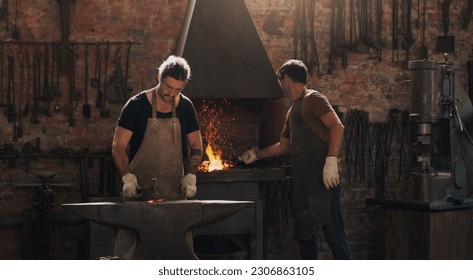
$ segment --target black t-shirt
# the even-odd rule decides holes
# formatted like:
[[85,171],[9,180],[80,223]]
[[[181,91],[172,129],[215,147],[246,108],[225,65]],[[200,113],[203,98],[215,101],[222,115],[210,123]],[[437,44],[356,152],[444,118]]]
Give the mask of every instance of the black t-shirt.
[[[152,117],[152,107],[146,96],[146,92],[141,92],[130,98],[124,106],[118,119],[117,125],[133,132],[129,148],[129,161],[131,162],[139,148],[144,136],[148,119]],[[189,98],[182,94],[176,109],[176,113],[181,125],[183,159],[187,157],[186,135],[200,129],[198,118],[193,103]],[[164,113],[157,111],[157,118],[172,118],[172,112]]]

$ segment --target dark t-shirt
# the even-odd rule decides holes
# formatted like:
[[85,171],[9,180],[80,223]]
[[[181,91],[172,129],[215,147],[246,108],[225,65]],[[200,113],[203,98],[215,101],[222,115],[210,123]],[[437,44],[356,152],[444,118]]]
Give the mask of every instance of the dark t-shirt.
[[[325,95],[317,91],[313,90],[308,90],[307,94],[303,97],[303,101],[301,107],[301,114],[303,119],[307,125],[315,135],[317,135],[320,139],[326,143],[329,143],[329,132],[326,126],[322,122],[320,118],[331,111],[335,112],[334,111]],[[286,120],[281,136],[287,139],[290,139],[290,133],[289,120],[290,110],[287,115]]]
[[[146,92],[141,92],[129,99],[123,108],[117,122],[117,125],[133,132],[129,148],[129,161],[131,162],[139,148],[144,136],[148,120],[152,115],[152,107],[146,96]],[[198,118],[193,103],[189,98],[182,94],[176,109],[176,113],[181,125],[183,159],[187,157],[187,152],[186,135],[200,129]],[[164,113],[158,112],[157,113],[157,118],[172,118],[172,112]]]

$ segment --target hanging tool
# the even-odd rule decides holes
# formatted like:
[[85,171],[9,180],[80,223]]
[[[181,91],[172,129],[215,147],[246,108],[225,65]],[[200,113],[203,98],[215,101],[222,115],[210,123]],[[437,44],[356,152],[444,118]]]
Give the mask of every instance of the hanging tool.
[[12,38],[16,40],[20,39],[20,32],[17,27],[18,11],[18,0],[15,0],[15,15],[14,24],[14,28],[12,32]]
[[30,58],[28,50],[28,48],[26,48],[25,51],[25,64],[27,75],[26,74],[27,78],[26,84],[27,83],[26,89],[27,93],[25,106],[22,109],[22,113],[23,117],[26,117],[28,115],[30,108],[29,102],[30,102],[31,82],[30,83],[31,75],[31,70],[32,66],[30,62]]
[[17,120],[16,105],[16,101],[15,94],[16,96],[15,87],[15,79],[14,75],[15,73],[14,68],[15,70],[14,63],[14,53],[13,53],[10,48],[11,53],[12,54],[7,57],[8,63],[9,78],[8,81],[8,92],[9,96],[7,104],[6,112],[7,114],[7,118],[9,122],[13,122],[13,136],[12,141],[16,142],[18,140],[17,129],[17,125],[16,118]]
[[80,99],[80,93],[77,92],[75,86],[75,62],[78,58],[77,51],[78,46],[71,46],[69,50],[69,58],[68,60],[70,64],[68,68],[68,80],[69,102],[63,109],[63,114],[68,118],[68,122],[71,127],[75,126],[74,111],[77,106],[77,99],[78,101],[77,95]]
[[468,0],[467,6],[464,13],[463,17],[462,26],[463,29],[467,29],[471,20],[473,9],[473,0]]
[[426,60],[428,59],[428,51],[427,47],[425,43],[426,22],[426,2],[427,1],[423,0],[423,12],[422,35],[422,45],[420,49],[420,53],[421,59]]
[[46,103],[46,104],[43,108],[43,114],[46,116],[50,117],[52,116],[49,111],[50,95],[50,91],[49,70],[49,47],[47,44],[44,48],[43,55],[43,82],[42,95],[40,96],[40,100],[42,103]]
[[3,48],[4,44],[1,40],[0,43],[0,107],[5,107],[6,104],[4,102],[4,92],[3,81],[3,77],[4,71],[3,73],[4,66],[3,68],[4,63],[4,59]]
[[7,83],[7,97],[6,104],[5,113],[7,117],[7,121],[11,123],[12,122],[16,119],[15,116],[15,108],[14,83],[14,79],[15,81],[14,74],[15,74],[14,67],[14,54],[10,47],[9,48],[10,54],[8,55],[7,56],[8,78]]
[[84,56],[84,62],[85,66],[84,71],[84,89],[85,101],[83,106],[82,107],[82,114],[85,119],[86,124],[89,118],[90,120],[91,114],[91,108],[89,104],[88,103],[88,83],[89,79],[88,62],[88,57],[89,53],[88,49],[88,45],[85,45]]
[[357,50],[357,41],[358,41],[356,28],[357,28],[355,11],[355,5],[354,0],[350,0],[349,5],[349,23],[350,33],[349,31],[350,42],[348,46],[349,50],[353,51]]
[[77,90],[76,83],[76,64],[79,58],[79,53],[78,48],[79,50],[79,45],[75,45],[72,47],[72,51],[70,59],[72,74],[71,79],[72,77],[72,87],[73,85],[72,92],[72,96],[73,98],[76,103],[74,108],[78,107],[77,106],[77,101],[79,101],[82,97],[81,93]]
[[399,44],[399,39],[398,20],[398,0],[393,0],[392,5],[392,54],[392,62],[396,61],[395,60],[395,50],[398,50]]
[[90,80],[91,87],[96,88],[97,90],[97,96],[95,102],[96,108],[101,109],[102,105],[103,94],[100,88],[101,78],[101,58],[100,47],[99,43],[96,43],[96,48],[95,55],[96,53],[95,62],[95,67],[94,78]]
[[52,80],[51,84],[52,88],[52,92],[55,99],[54,111],[57,112],[61,112],[60,99],[62,95],[60,91],[60,85],[59,87],[60,79],[60,47],[57,43],[52,46],[53,50],[52,71],[51,76],[52,74]]
[[411,14],[412,4],[412,0],[406,0],[404,9],[406,17],[405,16],[406,32],[402,43],[403,49],[404,49],[406,54],[403,64],[404,69],[408,69],[408,65],[410,58],[410,50],[415,40],[412,33]]
[[443,26],[444,36],[447,36],[449,31],[449,27],[450,23],[449,18],[449,14],[451,3],[452,0],[443,0],[442,13],[442,18]]
[[314,23],[315,21],[315,2],[313,1],[309,1],[308,17],[309,21],[310,29],[310,43],[311,53],[310,58],[308,62],[308,65],[312,70],[309,72],[313,73],[313,69],[316,68],[316,72],[319,78],[321,76],[320,65],[315,37]]
[[61,41],[61,46],[62,50],[60,60],[61,70],[64,74],[66,72],[67,68],[70,64],[68,61],[69,40],[70,30],[70,20],[71,14],[72,4],[74,0],[58,0],[59,4],[60,19]]
[[25,55],[22,50],[21,47],[17,53],[17,58],[20,69],[20,81],[19,98],[18,111],[19,121],[18,126],[15,126],[16,134],[18,138],[22,138],[22,110],[21,112],[22,106],[22,100],[24,81],[24,77],[25,59]]
[[31,114],[30,121],[33,125],[39,123],[38,115],[40,112],[39,102],[40,96],[40,71],[41,57],[41,53],[37,48],[35,45],[35,52],[33,56],[33,106],[31,110]]
[[9,0],[3,0],[2,2],[2,6],[0,10],[0,18],[5,19],[6,25],[6,30],[9,30],[9,12],[8,14],[9,8]]
[[420,1],[422,0],[417,0],[417,16],[415,21],[415,25],[416,29],[420,29]]
[[348,49],[345,37],[345,0],[341,0],[339,3],[338,20],[338,26],[337,30],[338,30],[337,34],[338,38],[337,43],[338,41],[338,49],[341,53],[342,67],[347,69],[348,65]]
[[337,44],[336,39],[337,41],[336,26],[335,28],[336,22],[336,13],[338,5],[338,1],[332,1],[332,7],[331,22],[330,43],[330,47],[328,61],[328,66],[327,73],[330,75],[334,71],[335,67],[335,58],[337,50],[336,46]]
[[133,88],[129,86],[128,82],[129,68],[129,63],[131,50],[132,44],[129,40],[128,43],[126,54],[125,71],[125,81],[127,92],[127,96],[128,98],[128,94],[132,92],[133,90]]
[[327,73],[330,74],[332,73],[335,67],[335,60],[336,56],[340,56],[342,61],[342,65],[345,69],[348,65],[348,48],[345,41],[344,22],[344,1],[337,0],[332,2],[331,30],[330,39],[330,43],[329,60]]
[[382,60],[382,44],[383,46],[382,39],[382,17],[383,13],[382,6],[383,8],[382,0],[377,0],[376,13],[376,42],[372,42],[370,45],[374,47],[376,49],[377,53],[377,59],[380,63]]
[[12,141],[17,141],[16,129],[16,113],[14,86],[14,60],[13,56],[9,56],[7,57],[8,63],[8,73],[9,71],[8,80],[8,95],[6,111],[7,117],[8,122],[13,122],[13,136]]
[[115,103],[121,103],[125,101],[127,95],[126,82],[123,73],[121,65],[121,57],[119,54],[121,47],[119,43],[116,49],[113,60],[114,69],[110,78],[106,82],[105,86],[109,87],[108,88],[106,97],[110,102]]
[[473,49],[472,51],[472,56],[467,62],[468,86],[469,97],[471,102],[473,103]]
[[369,34],[372,28],[372,22],[370,22],[370,13],[371,1],[365,0],[360,0],[359,3],[358,13],[359,29],[359,40],[357,44],[357,51],[364,53],[369,53],[369,44],[370,40],[369,38]]
[[108,68],[108,62],[110,57],[110,53],[109,49],[111,45],[107,42],[104,53],[104,65],[105,63],[104,70],[104,90],[102,98],[102,103],[101,108],[100,115],[102,118],[106,118],[110,117],[111,113],[110,110],[106,109],[105,106],[105,96],[107,96],[107,87],[106,82],[107,84]]
[[443,3],[441,7],[442,9],[442,14],[443,32],[443,36],[439,36],[437,37],[436,46],[437,52],[442,53],[452,53],[454,50],[454,36],[448,36],[450,22],[449,18],[449,14],[451,3],[452,0],[443,0]]

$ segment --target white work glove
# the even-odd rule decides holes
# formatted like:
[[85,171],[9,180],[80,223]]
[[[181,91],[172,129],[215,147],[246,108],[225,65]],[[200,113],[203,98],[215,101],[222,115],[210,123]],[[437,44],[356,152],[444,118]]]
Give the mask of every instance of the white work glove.
[[138,187],[137,177],[133,174],[131,173],[127,173],[122,177],[123,187],[122,186],[123,197],[128,198],[135,198],[139,197],[139,194],[137,193]]
[[245,152],[240,156],[238,158],[239,160],[245,162],[243,163],[247,164],[247,165],[252,163],[259,159],[256,154],[257,148],[253,148]]
[[334,156],[327,156],[325,160],[325,164],[323,170],[323,179],[325,187],[328,189],[332,188],[340,184],[339,178],[338,159],[338,158]]
[[182,179],[181,186],[181,191],[185,194],[186,198],[190,198],[194,196],[196,193],[197,188],[196,187],[196,175],[190,173],[190,174],[185,175]]

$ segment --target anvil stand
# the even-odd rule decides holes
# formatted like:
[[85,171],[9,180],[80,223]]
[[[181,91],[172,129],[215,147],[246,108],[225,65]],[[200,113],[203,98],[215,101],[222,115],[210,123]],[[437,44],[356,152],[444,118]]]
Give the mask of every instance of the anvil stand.
[[23,230],[24,234],[23,241],[23,259],[51,259],[51,210],[53,206],[54,196],[52,187],[65,186],[75,186],[74,182],[62,182],[54,180],[56,177],[56,172],[52,171],[42,171],[36,173],[36,178],[21,178],[13,180],[13,186],[22,187],[30,187],[34,189],[34,196],[31,201],[32,205],[32,209],[24,212],[23,223]]
[[37,176],[41,181],[41,185],[35,189],[35,196],[32,201],[32,204],[35,215],[35,220],[36,230],[38,234],[37,237],[37,242],[39,254],[39,259],[51,259],[51,210],[54,197],[51,185],[52,181],[57,174],[54,172],[38,172]]

